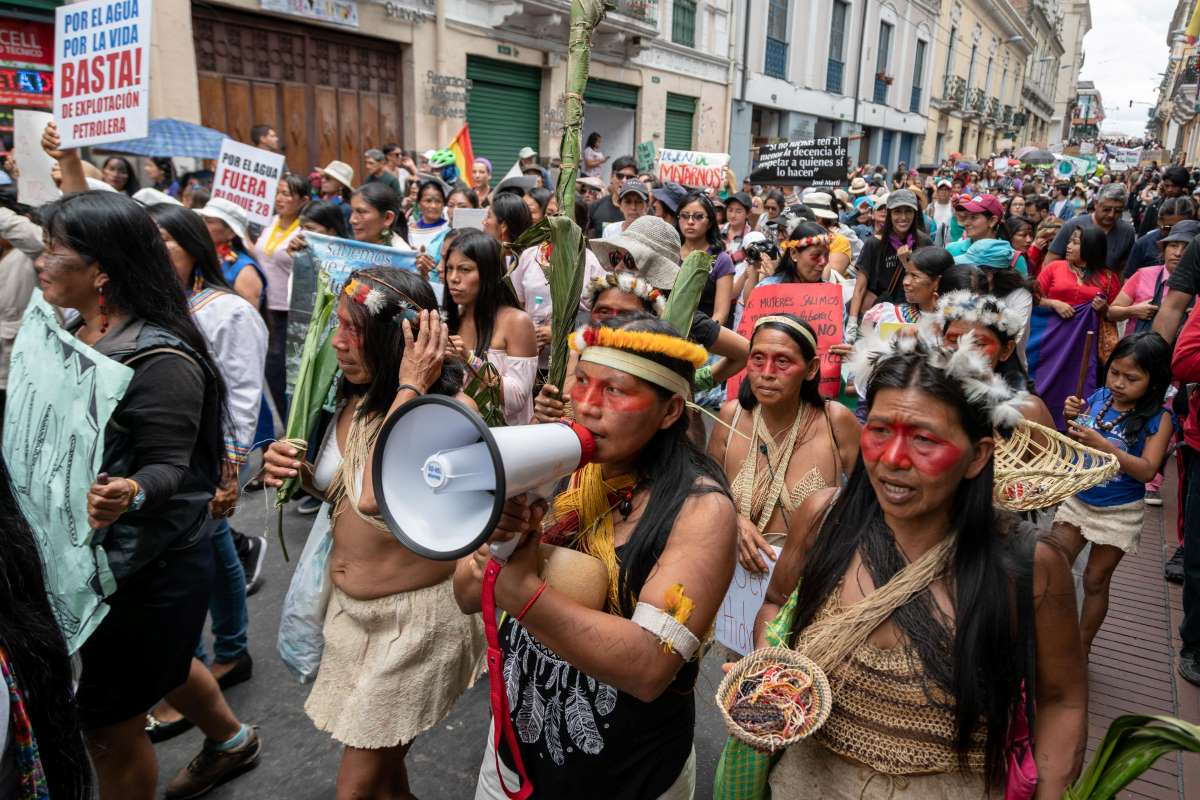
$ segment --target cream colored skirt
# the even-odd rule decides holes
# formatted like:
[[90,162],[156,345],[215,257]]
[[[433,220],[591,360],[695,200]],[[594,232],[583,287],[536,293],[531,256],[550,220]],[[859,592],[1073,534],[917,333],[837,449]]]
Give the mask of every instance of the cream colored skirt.
[[1145,507],[1143,500],[1115,506],[1098,507],[1092,506],[1072,496],[1060,505],[1054,519],[1056,523],[1064,523],[1077,527],[1086,540],[1095,544],[1114,546],[1131,555],[1137,553],[1144,519]]
[[443,720],[461,694],[472,685],[482,669],[486,647],[480,614],[464,615],[454,600],[451,579],[434,586],[366,601],[352,599],[334,586],[324,624],[324,649],[317,677],[304,709],[316,727],[343,744],[360,749],[380,749],[411,742],[415,736]]
[[982,774],[958,772],[911,775],[888,775],[840,757],[808,738],[788,748],[770,774],[769,783],[773,797],[791,800],[963,800],[1002,797],[1001,790],[989,794]]

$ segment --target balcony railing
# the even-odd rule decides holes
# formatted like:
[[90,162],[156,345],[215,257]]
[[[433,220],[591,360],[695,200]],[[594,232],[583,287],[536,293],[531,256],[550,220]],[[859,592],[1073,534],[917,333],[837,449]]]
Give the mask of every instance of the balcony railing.
[[943,84],[940,102],[945,105],[957,107],[960,104],[965,93],[965,80],[959,76],[953,75],[946,75]]
[[842,94],[843,90],[844,62],[829,57],[827,69],[826,92],[837,94]]
[[646,22],[655,22],[658,0],[614,0],[615,4],[614,11],[628,17]]
[[977,114],[982,113],[985,97],[982,89],[976,88],[971,88],[966,91],[963,101],[962,110],[964,114]]
[[787,80],[787,43],[768,36],[766,42],[764,73],[769,76]]
[[1001,105],[998,98],[993,97],[987,99],[984,111],[984,117],[990,122],[994,124],[1000,122],[1001,112]]
[[1003,105],[1000,114],[1000,123],[1006,126],[1011,125],[1014,112],[1012,105]]
[[889,86],[886,80],[877,75],[874,82],[873,102],[877,104],[883,105],[887,103],[887,99]]

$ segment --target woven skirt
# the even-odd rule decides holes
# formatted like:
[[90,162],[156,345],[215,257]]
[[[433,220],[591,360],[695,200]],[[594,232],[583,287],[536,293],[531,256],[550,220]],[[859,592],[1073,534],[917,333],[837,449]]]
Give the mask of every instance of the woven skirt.
[[982,774],[966,772],[951,772],[915,775],[888,775],[838,756],[811,739],[804,739],[786,750],[770,774],[769,783],[773,797],[791,800],[961,800],[1003,797],[1003,790],[989,791]]
[[1144,501],[1140,499],[1127,504],[1101,507],[1092,506],[1073,496],[1062,503],[1054,517],[1054,523],[1064,523],[1077,527],[1085,539],[1093,544],[1114,546],[1131,555],[1137,553],[1145,512]]
[[480,614],[464,615],[455,602],[450,578],[434,586],[366,601],[353,599],[334,586],[324,624],[324,648],[317,677],[304,709],[316,727],[345,745],[362,749],[381,749],[411,742],[415,736],[442,721],[460,695],[472,685],[482,670],[486,646]]

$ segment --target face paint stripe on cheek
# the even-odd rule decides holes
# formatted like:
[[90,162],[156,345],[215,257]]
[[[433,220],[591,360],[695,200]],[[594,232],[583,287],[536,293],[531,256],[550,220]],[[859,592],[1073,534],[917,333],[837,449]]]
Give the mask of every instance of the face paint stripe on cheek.
[[[870,463],[883,461],[886,465],[899,469],[913,468],[926,475],[937,476],[943,474],[961,461],[963,451],[951,442],[932,436],[924,430],[903,424],[881,425],[883,424],[868,425],[861,438],[860,448],[864,461]],[[915,441],[918,434],[926,441],[921,442]]]

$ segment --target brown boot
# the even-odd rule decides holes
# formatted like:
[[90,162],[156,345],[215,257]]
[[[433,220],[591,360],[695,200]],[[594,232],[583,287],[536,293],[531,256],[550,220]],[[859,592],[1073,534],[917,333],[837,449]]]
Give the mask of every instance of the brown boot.
[[213,742],[206,740],[200,753],[172,779],[165,792],[165,800],[188,800],[202,796],[216,787],[257,766],[261,750],[261,746],[256,727],[251,727],[246,739],[240,746],[226,751],[217,750]]

